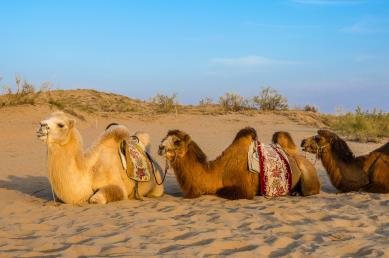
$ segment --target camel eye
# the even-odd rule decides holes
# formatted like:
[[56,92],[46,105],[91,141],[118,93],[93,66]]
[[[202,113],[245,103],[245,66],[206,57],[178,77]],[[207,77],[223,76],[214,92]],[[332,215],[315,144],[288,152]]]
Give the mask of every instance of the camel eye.
[[60,123],[59,123],[56,125],[60,128],[63,128],[64,126],[64,124]]
[[181,140],[174,140],[174,145],[179,146],[181,142]]
[[320,141],[320,136],[318,135],[317,134],[314,138],[315,141],[318,142]]

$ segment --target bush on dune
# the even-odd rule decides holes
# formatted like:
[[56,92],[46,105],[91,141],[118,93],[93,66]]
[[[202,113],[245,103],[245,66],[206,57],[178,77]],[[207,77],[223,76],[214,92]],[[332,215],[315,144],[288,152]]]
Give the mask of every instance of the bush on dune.
[[326,115],[325,117],[330,128],[346,136],[347,139],[362,142],[377,142],[380,138],[384,138],[389,137],[389,114],[375,109],[372,111],[364,111],[358,106],[354,112],[349,112],[345,114],[341,115]]
[[164,113],[168,113],[173,111],[176,110],[176,105],[177,107],[178,101],[177,95],[178,94],[174,93],[170,96],[158,93],[153,97],[151,98],[151,102],[152,102],[158,106],[158,111]]

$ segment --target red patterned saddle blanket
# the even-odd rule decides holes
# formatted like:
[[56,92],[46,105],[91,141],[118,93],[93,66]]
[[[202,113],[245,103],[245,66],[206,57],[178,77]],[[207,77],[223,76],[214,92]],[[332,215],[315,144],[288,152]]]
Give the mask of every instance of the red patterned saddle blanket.
[[271,197],[291,195],[292,175],[290,165],[287,156],[280,146],[276,144],[263,144],[258,141],[254,141],[250,146],[248,154],[248,158],[249,168],[251,172],[259,173],[261,187],[260,191],[262,195]]

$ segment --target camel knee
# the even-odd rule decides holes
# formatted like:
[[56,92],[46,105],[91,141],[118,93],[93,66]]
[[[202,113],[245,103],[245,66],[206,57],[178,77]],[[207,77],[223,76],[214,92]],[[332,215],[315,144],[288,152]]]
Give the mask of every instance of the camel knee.
[[151,191],[147,194],[147,197],[153,197],[151,198],[160,197],[164,195],[164,189],[163,185],[161,185],[155,184],[155,185]]
[[90,203],[97,204],[105,204],[111,202],[123,200],[125,195],[123,191],[119,186],[115,185],[109,185],[103,187],[96,192],[89,200]]
[[301,179],[301,192],[303,196],[308,196],[313,195],[321,193],[320,192],[321,185],[319,180],[317,177],[309,178],[308,179],[303,177]]

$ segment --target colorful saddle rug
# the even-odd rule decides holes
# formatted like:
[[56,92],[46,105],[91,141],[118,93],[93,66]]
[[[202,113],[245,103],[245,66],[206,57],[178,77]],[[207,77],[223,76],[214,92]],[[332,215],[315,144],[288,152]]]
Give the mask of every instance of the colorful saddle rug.
[[[137,143],[131,140],[128,144],[125,140],[122,144],[120,152],[120,155],[123,167],[126,171],[128,177],[138,182],[146,182],[150,181],[151,177],[152,169],[152,165],[149,159],[143,146],[139,142]],[[129,162],[131,162],[133,169],[129,171],[128,166],[129,168]]]
[[249,148],[248,157],[249,168],[251,172],[259,173],[261,187],[260,191],[262,195],[272,197],[290,195],[291,191],[292,177],[291,171],[288,159],[285,153],[279,145],[275,144],[271,144],[269,145],[261,143],[258,141],[253,141]]

